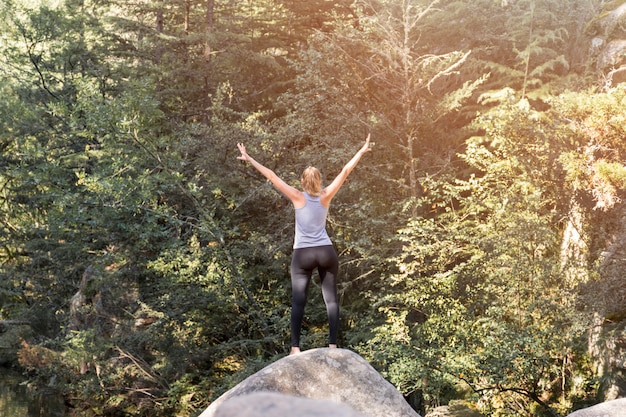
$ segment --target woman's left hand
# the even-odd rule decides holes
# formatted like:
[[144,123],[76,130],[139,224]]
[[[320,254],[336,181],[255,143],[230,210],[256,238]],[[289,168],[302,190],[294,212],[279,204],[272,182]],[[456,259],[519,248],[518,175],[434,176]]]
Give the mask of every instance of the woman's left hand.
[[241,153],[241,155],[236,158],[240,160],[248,161],[249,157],[246,150],[245,145],[242,143],[238,143],[237,146],[239,150]]

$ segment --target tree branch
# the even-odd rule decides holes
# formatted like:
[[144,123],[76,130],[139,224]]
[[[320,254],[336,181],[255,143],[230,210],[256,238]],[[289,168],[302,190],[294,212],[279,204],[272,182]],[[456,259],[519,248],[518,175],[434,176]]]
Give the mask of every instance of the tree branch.
[[523,388],[517,387],[505,387],[500,384],[497,384],[493,386],[489,386],[482,388],[476,388],[467,378],[461,377],[459,378],[468,385],[473,392],[480,394],[490,391],[495,391],[503,393],[506,392],[512,392],[521,395],[530,399],[540,405],[550,416],[555,417],[562,417],[559,413],[554,410],[550,405],[543,401],[535,391],[531,391]]
[[429,80],[427,87],[428,91],[432,93],[431,89],[431,85],[438,79],[453,72],[457,68],[465,62],[472,51],[467,51],[463,56],[463,57],[458,60],[452,65],[445,69],[441,71]]

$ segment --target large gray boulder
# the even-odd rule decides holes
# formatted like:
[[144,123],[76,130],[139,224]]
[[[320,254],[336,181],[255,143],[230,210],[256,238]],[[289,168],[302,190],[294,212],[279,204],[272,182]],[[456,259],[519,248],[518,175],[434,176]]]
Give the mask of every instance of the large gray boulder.
[[269,393],[254,393],[228,399],[216,410],[215,417],[326,417],[330,416],[335,417],[365,417],[347,405],[326,400],[312,399],[267,392]]
[[568,417],[626,417],[626,397],[614,400],[605,402],[583,409],[574,412],[568,415]]
[[396,388],[387,381],[366,361],[356,353],[343,349],[321,348],[308,350],[296,355],[287,356],[271,364],[243,381],[224,394],[211,404],[199,417],[216,417],[221,415],[216,412],[231,399],[258,392],[270,392],[284,394],[288,396],[324,400],[346,405],[357,411],[366,417],[421,417],[408,404]]

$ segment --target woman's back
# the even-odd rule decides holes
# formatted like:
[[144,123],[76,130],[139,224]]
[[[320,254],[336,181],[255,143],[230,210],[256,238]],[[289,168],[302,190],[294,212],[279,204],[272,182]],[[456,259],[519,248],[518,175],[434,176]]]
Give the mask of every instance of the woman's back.
[[326,220],[329,207],[325,207],[321,204],[320,197],[313,197],[304,191],[306,201],[303,207],[295,209],[295,230],[294,249],[300,248],[331,245],[331,241],[326,231]]

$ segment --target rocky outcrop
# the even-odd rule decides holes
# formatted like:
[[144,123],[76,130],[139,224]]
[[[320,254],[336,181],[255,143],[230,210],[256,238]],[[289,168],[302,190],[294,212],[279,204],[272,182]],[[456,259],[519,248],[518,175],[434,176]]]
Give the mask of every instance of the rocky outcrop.
[[626,398],[623,398],[609,401],[587,408],[576,411],[568,415],[567,417],[626,417]]
[[317,400],[274,393],[253,393],[250,394],[232,398],[222,404],[215,413],[215,417],[324,417],[328,416],[339,417],[365,417],[347,405],[325,400]]
[[614,86],[622,82],[626,82],[626,17],[626,3],[617,6],[614,10],[601,14],[595,23],[598,25],[597,30],[597,36],[592,39],[591,44],[591,50],[593,55],[595,55],[597,70],[603,75],[606,88]]
[[604,400],[612,400],[621,397],[626,396],[626,322],[622,320],[616,323],[611,323],[609,318],[598,317],[596,320],[596,325],[590,333],[589,342],[589,352],[590,356],[593,360],[594,372],[600,379],[601,382],[598,388],[598,397]]
[[624,26],[626,23],[626,3],[623,3],[602,17],[601,22],[602,20],[603,33],[606,38],[619,37],[624,35]]
[[598,259],[598,267],[599,277],[580,286],[581,302],[595,312],[592,324],[589,329],[588,352],[592,361],[593,371],[599,382],[596,395],[599,400],[604,401],[613,400],[617,398],[626,397],[626,286],[624,286],[624,261],[626,257],[626,206],[623,202],[613,208],[611,214],[606,214],[606,219],[598,234],[603,237],[596,246],[604,248]]
[[[228,415],[229,410],[238,409],[242,410],[247,406],[254,407],[255,397],[245,397],[257,393],[268,393],[281,394],[280,400],[276,397],[263,397],[270,407],[280,410],[284,407],[306,407],[308,414],[293,413],[290,415],[305,415],[309,416],[338,415],[372,417],[420,417],[410,406],[401,394],[359,355],[349,350],[324,348],[308,350],[300,354],[284,357],[249,377],[214,401],[199,417],[220,417],[243,416],[243,411]],[[321,411],[333,405],[337,405],[337,413],[325,413]],[[316,405],[307,401],[304,405],[300,400],[304,398],[321,401]],[[345,407],[351,408],[356,414],[338,414],[348,412]],[[253,414],[258,417],[270,414]],[[315,412],[316,406],[319,414],[310,414]]]

